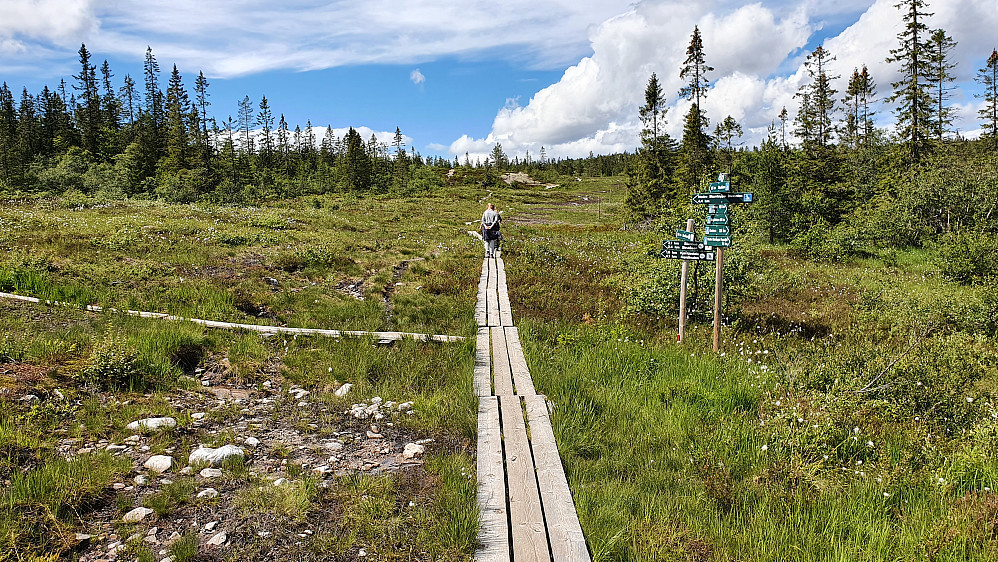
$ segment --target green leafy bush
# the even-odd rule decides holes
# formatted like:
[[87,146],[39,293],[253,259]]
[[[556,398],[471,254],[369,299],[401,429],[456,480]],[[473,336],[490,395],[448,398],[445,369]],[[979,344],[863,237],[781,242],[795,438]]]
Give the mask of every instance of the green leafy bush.
[[121,333],[109,330],[94,346],[84,368],[78,375],[82,382],[89,387],[102,390],[129,389],[145,386],[148,381],[144,380],[137,349],[129,343]]
[[951,233],[942,237],[938,246],[939,254],[940,269],[945,276],[953,280],[963,283],[970,283],[998,275],[998,244],[993,235],[977,232],[966,232],[964,233]]

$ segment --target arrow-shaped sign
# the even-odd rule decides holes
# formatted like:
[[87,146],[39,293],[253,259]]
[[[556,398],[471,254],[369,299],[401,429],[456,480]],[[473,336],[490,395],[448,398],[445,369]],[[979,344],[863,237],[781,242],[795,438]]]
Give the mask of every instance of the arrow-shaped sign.
[[753,193],[748,192],[746,193],[699,193],[692,196],[692,204],[711,204],[734,203],[753,203]]
[[694,252],[663,249],[660,254],[660,257],[666,259],[675,259],[695,261],[710,261],[715,259],[715,253],[712,251],[704,251]]
[[731,233],[729,225],[712,225],[708,224],[705,228],[705,234],[708,236],[712,236],[716,235],[723,236],[730,236]]
[[709,193],[726,193],[730,192],[730,181],[722,181],[718,182],[711,182],[709,185]]
[[695,233],[683,230],[676,230],[676,237],[684,241],[693,242],[695,239]]

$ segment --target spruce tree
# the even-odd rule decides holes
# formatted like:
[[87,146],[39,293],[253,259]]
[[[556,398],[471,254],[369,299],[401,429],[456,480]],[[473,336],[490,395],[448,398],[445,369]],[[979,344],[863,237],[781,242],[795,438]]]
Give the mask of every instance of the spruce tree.
[[354,129],[350,127],[344,139],[346,143],[345,165],[346,187],[355,191],[368,191],[372,186],[372,163],[360,134]]
[[254,154],[254,141],[251,134],[251,130],[253,117],[253,109],[249,96],[245,96],[238,104],[238,124],[241,137],[241,151],[245,154]]
[[644,95],[646,103],[639,108],[639,114],[643,127],[640,134],[641,144],[635,162],[636,168],[629,170],[626,185],[628,192],[625,202],[637,218],[645,218],[656,214],[664,200],[674,199],[675,195],[671,178],[673,171],[674,144],[668,136],[660,131],[665,125],[665,109],[666,101],[657,76],[653,73],[647,83]]
[[951,52],[957,43],[941,29],[936,29],[930,37],[930,53],[931,57],[930,72],[934,105],[934,112],[933,127],[937,141],[941,142],[947,132],[951,131],[953,120],[953,108],[946,105],[953,87],[952,83],[955,79],[952,71],[956,66],[951,57]]
[[979,69],[976,80],[984,86],[984,92],[975,96],[984,100],[984,106],[979,112],[982,124],[982,138],[990,139],[993,148],[998,152],[998,48],[991,53],[984,67]]
[[701,108],[701,99],[706,97],[710,85],[706,73],[715,70],[706,64],[701,35],[696,25],[687,50],[687,56],[680,71],[680,78],[688,81],[680,90],[679,95],[693,102],[684,120],[684,129],[680,151],[680,162],[679,173],[680,181],[690,190],[699,185],[701,181],[710,171],[710,137],[705,132],[710,123]]
[[894,6],[903,10],[904,29],[897,36],[900,47],[891,50],[886,62],[899,64],[901,78],[892,84],[894,92],[887,100],[896,103],[895,112],[898,122],[898,133],[907,145],[910,164],[916,164],[927,150],[927,142],[932,133],[931,122],[933,101],[930,93],[931,59],[931,47],[927,39],[928,27],[924,22],[931,14],[924,11],[926,7],[924,0],[904,0]]
[[153,127],[158,131],[163,124],[164,114],[163,94],[159,85],[159,75],[160,69],[157,61],[152,51],[151,47],[147,47],[144,64],[145,102],[145,110],[150,116]]
[[270,167],[272,153],[274,148],[274,141],[272,135],[274,120],[267,98],[263,96],[259,105],[259,111],[256,117],[255,124],[261,128],[260,143],[260,157],[261,165],[265,168]]
[[795,133],[801,140],[806,150],[822,149],[831,144],[834,131],[832,121],[835,110],[835,100],[834,96],[837,92],[830,84],[839,76],[829,76],[827,72],[827,64],[835,58],[820,44],[805,60],[804,67],[810,79],[795,96],[802,99],[796,122],[797,126]]
[[729,114],[723,121],[716,126],[715,132],[715,136],[725,155],[725,159],[727,166],[727,172],[730,173],[733,166],[733,157],[734,149],[733,142],[735,138],[740,138],[743,134],[743,130],[740,124]]
[[166,105],[166,159],[164,163],[164,168],[173,172],[188,168],[189,154],[187,117],[191,110],[189,98],[176,65],[174,64],[167,92]]
[[875,95],[875,84],[869,73],[868,68],[864,65],[862,70],[855,69],[850,79],[842,102],[846,109],[846,114],[842,130],[845,140],[852,148],[856,149],[872,135],[873,123],[872,118],[874,114],[870,107]]
[[102,125],[102,116],[101,103],[96,75],[96,67],[90,63],[90,54],[84,43],[79,50],[80,74],[74,76],[78,83],[74,88],[80,92],[82,103],[76,106],[76,119],[82,135],[83,148],[90,152],[92,156],[96,157],[100,156],[100,136]]
[[200,119],[201,129],[200,150],[202,165],[210,169],[210,161],[212,153],[212,139],[208,134],[208,124],[207,107],[211,105],[207,89],[210,84],[205,77],[202,71],[195,80],[195,103]]
[[5,82],[0,87],[0,182],[10,185],[14,184],[20,176],[20,162],[17,156],[17,115],[12,93]]

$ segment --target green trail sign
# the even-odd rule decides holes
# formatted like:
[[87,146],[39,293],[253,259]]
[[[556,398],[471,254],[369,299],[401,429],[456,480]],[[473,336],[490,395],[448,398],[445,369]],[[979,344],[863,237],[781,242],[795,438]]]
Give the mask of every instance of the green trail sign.
[[712,251],[700,250],[702,251],[688,251],[664,249],[660,252],[660,257],[667,259],[676,259],[694,261],[712,261],[715,257],[715,253]]
[[726,193],[730,192],[730,181],[721,181],[717,182],[711,182],[709,185],[709,193]]
[[731,233],[729,225],[714,225],[708,224],[705,228],[705,234],[708,236],[730,236]]
[[719,204],[714,204],[708,205],[708,213],[712,215],[718,214],[723,215],[727,215],[729,208],[729,203],[721,203]]
[[732,239],[730,235],[716,235],[712,236],[704,236],[704,245],[711,247],[730,247],[732,244]]
[[677,238],[684,241],[693,242],[695,239],[695,233],[690,231],[682,230],[676,230],[675,234]]
[[707,216],[705,220],[707,225],[728,225],[729,221],[728,217],[725,213],[725,215],[711,215]]
[[701,251],[705,249],[705,244],[698,242],[679,240],[663,240],[662,250],[688,251],[693,252]]

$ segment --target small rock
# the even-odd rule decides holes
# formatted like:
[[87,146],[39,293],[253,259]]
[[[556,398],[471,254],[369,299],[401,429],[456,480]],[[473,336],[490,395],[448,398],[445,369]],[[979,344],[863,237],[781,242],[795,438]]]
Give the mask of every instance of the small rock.
[[136,523],[142,521],[145,517],[154,512],[153,509],[142,507],[137,507],[124,515],[122,519],[125,523]]
[[405,446],[403,453],[403,457],[407,459],[411,459],[418,456],[422,456],[425,451],[425,447],[422,445],[414,443],[410,443]]
[[114,483],[111,487],[115,490],[122,490],[127,486],[123,483]]
[[75,535],[75,539],[80,542],[84,542],[90,540],[92,537],[92,535],[83,533],[76,533]]
[[206,544],[210,546],[221,546],[226,542],[227,538],[225,531],[221,531],[208,540]]
[[333,451],[341,450],[344,446],[343,442],[339,441],[333,441],[326,444],[325,447],[330,450]]
[[331,469],[328,465],[324,465],[312,469],[312,472],[321,475],[327,474],[333,471]]
[[122,451],[128,448],[126,445],[112,444],[111,444],[106,447],[106,451],[113,452]]
[[52,391],[54,392],[53,393],[56,398],[60,400],[65,401],[65,396],[60,390],[56,389]]
[[199,421],[206,417],[206,413],[204,412],[198,412],[191,414],[191,416],[192,420]]
[[164,428],[171,428],[177,425],[176,419],[169,417],[158,417],[154,418],[148,418],[135,421],[132,422],[127,425],[127,429],[135,431],[142,430],[154,430]]
[[152,527],[152,528],[148,530],[147,535],[155,535],[159,532],[159,528],[157,527]]
[[216,449],[205,447],[201,447],[191,453],[189,457],[189,464],[207,464],[213,466],[219,466],[225,461],[230,459],[245,458],[245,452],[242,448],[230,444]]
[[247,437],[244,442],[244,444],[250,447],[257,447],[260,443],[260,442],[257,438],[250,436],[252,437]]
[[373,432],[369,430],[365,433],[369,439],[382,439],[383,435],[379,433],[377,433]]
[[152,544],[156,544],[159,542],[157,538],[153,535],[147,535],[144,539],[145,542]]
[[137,475],[134,479],[135,484],[140,485],[144,485],[148,483],[148,479],[146,476],[139,474],[141,475]]
[[340,397],[344,397],[351,389],[353,385],[350,383],[346,383],[341,386],[334,392],[335,396]]
[[19,401],[32,405],[40,403],[40,398],[36,395],[30,394],[22,397]]
[[207,488],[197,493],[196,497],[200,499],[212,499],[218,496],[219,494],[217,490],[213,488]]
[[205,468],[200,471],[199,474],[202,478],[209,479],[214,478],[221,477],[223,474],[222,470],[215,468]]
[[288,480],[285,478],[277,478],[273,483],[274,486],[278,487],[288,483]]
[[179,473],[185,475],[189,475],[193,473],[193,469],[190,466],[186,466],[178,472],[181,472]]
[[207,523],[204,528],[206,531],[210,532],[214,530],[218,524],[220,522],[216,521],[212,521],[212,522]]
[[130,436],[123,440],[124,443],[132,445],[138,444],[140,442],[141,438],[139,435],[135,434]]
[[171,456],[163,455],[154,455],[145,462],[143,466],[151,471],[154,471],[159,473],[163,473],[169,470],[173,464],[173,459]]

